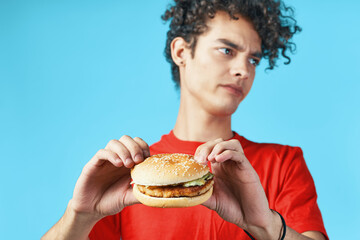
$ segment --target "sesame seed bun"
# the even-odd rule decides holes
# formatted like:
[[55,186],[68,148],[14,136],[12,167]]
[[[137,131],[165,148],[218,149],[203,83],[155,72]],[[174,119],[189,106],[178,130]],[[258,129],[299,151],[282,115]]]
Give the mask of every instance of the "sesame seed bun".
[[176,154],[162,154],[154,155],[146,159],[141,163],[135,166],[131,171],[131,176],[134,183],[142,185],[155,186],[177,184],[194,180],[200,178],[209,172],[209,169],[207,165],[202,165],[194,161],[193,156],[191,155],[175,153]]

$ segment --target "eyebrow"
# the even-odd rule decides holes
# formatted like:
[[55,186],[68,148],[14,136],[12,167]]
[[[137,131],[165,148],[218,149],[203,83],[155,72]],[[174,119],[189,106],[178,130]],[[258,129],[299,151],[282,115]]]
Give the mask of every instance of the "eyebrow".
[[[217,39],[216,41],[220,42],[228,46],[229,47],[233,48],[239,51],[242,51],[243,49],[243,47],[239,46],[239,45],[232,42],[226,39]],[[260,52],[252,52],[251,55],[260,59],[262,58],[262,53]]]

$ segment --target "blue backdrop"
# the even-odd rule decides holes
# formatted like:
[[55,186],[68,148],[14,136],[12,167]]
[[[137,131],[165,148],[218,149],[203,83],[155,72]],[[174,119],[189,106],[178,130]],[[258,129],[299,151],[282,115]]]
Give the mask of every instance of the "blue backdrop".
[[[62,215],[70,198],[76,181],[85,163],[112,138],[119,138],[124,134],[143,137],[149,144],[157,141],[161,135],[172,129],[177,115],[179,96],[171,80],[170,68],[163,55],[167,26],[159,19],[169,1],[134,1],[44,0],[16,1],[0,0],[0,157],[1,161],[0,188],[0,234],[2,239],[39,239]],[[314,178],[319,196],[318,200],[330,239],[356,239],[360,213],[359,139],[360,135],[360,76],[359,45],[360,2],[356,0],[346,0],[341,3],[334,0],[297,0],[287,2],[296,9],[296,17],[304,32],[294,37],[298,48],[289,66],[284,66],[280,60],[277,70],[264,72],[265,62],[259,67],[253,88],[247,99],[241,104],[233,119],[233,129],[253,141],[279,143],[299,146],[303,149],[308,166]]]

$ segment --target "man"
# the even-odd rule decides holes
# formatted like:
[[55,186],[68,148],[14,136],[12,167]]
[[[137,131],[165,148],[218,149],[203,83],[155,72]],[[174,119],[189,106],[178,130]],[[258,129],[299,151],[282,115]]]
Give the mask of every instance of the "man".
[[[177,0],[175,5],[168,10],[163,17],[165,20],[172,19],[169,30],[166,51],[168,59],[172,65],[173,79],[179,84],[181,93],[179,113],[174,129],[157,143],[149,147],[142,139],[124,136],[117,140],[112,140],[86,164],[76,184],[73,197],[70,201],[63,217],[45,234],[44,239],[92,239],[247,239],[251,236],[260,239],[328,239],[316,201],[316,193],[314,184],[299,148],[272,144],[260,144],[249,141],[231,130],[231,116],[249,92],[254,80],[256,67],[263,56],[269,59],[270,69],[275,65],[279,48],[287,59],[285,52],[290,46],[289,40],[299,28],[280,12],[282,4],[271,1],[261,1]],[[215,176],[215,185],[212,197],[201,206],[182,209],[160,209],[147,207],[139,203],[133,196],[130,181],[130,168],[141,162],[149,155],[167,152],[178,152],[194,154],[197,161],[203,164],[209,164]]]

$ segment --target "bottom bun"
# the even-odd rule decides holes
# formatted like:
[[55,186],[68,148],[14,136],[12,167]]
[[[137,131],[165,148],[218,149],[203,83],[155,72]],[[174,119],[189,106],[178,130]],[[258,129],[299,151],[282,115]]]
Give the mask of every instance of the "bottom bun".
[[136,198],[143,204],[148,206],[162,208],[177,208],[190,207],[195,206],[201,204],[206,201],[211,197],[213,191],[213,187],[211,187],[208,191],[201,195],[194,197],[186,197],[166,198],[152,197],[144,194],[139,191],[136,184],[134,184],[133,189],[133,193]]

